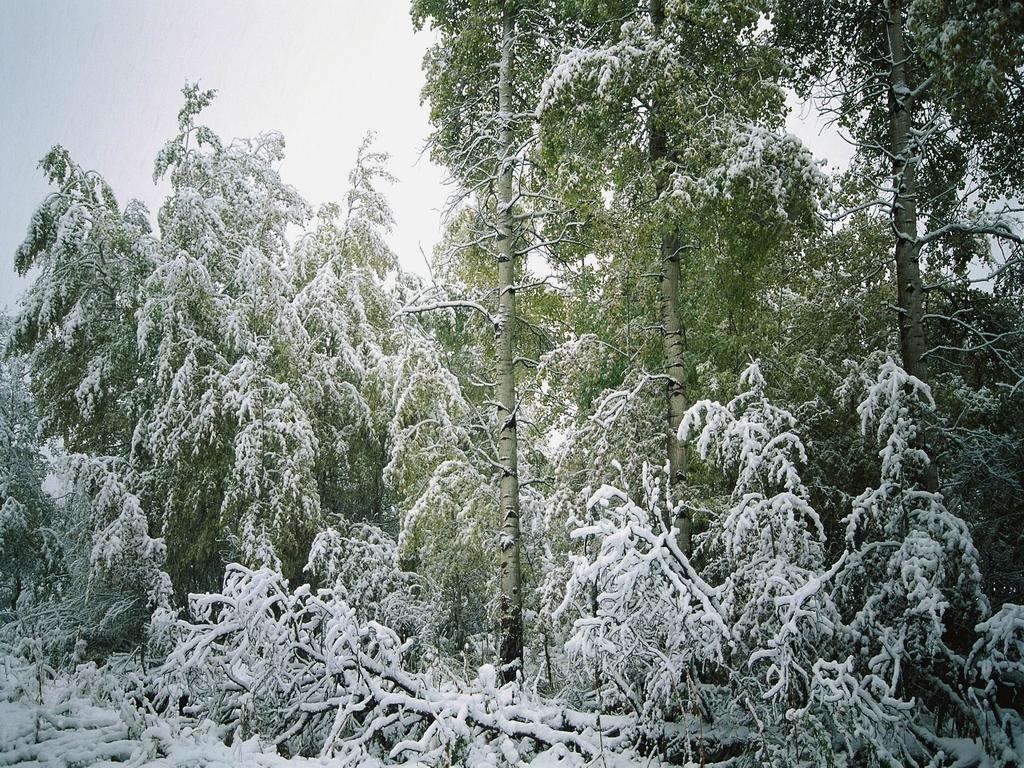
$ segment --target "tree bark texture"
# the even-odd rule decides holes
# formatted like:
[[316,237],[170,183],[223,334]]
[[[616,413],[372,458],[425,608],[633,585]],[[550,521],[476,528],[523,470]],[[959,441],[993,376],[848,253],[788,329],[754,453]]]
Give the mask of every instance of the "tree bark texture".
[[520,519],[514,338],[516,315],[512,206],[513,200],[513,140],[511,126],[512,104],[512,48],[515,20],[510,4],[506,2],[502,17],[502,31],[498,78],[499,135],[497,193],[498,304],[496,358],[498,444],[499,462],[501,466],[500,493],[501,526],[499,548],[500,599],[499,607],[501,676],[506,683],[513,680],[521,669],[523,644],[520,545]]
[[[678,503],[684,499],[687,473],[687,446],[677,438],[678,429],[687,408],[687,401],[684,386],[685,368],[683,331],[680,313],[681,255],[684,243],[679,229],[667,221],[661,235],[659,254],[661,264],[659,276],[660,306],[663,343],[663,367],[666,378],[666,437],[669,478],[674,500]],[[649,121],[649,160],[656,179],[656,192],[659,199],[666,189],[670,178],[665,166],[669,158],[666,133],[660,122],[657,95],[654,96]],[[681,505],[680,511],[673,520],[667,520],[666,524],[677,528],[677,544],[684,553],[690,553],[690,519]],[[657,30],[664,24],[664,0],[651,0],[649,8],[651,20]]]
[[[886,40],[890,59],[888,99],[889,137],[893,176],[893,202],[891,216],[895,240],[898,322],[901,358],[904,370],[928,385],[929,380],[920,259],[920,245],[918,241],[917,182],[916,176],[919,150],[912,145],[913,131],[913,113],[916,97],[908,82],[906,62],[908,55],[903,26],[901,0],[889,0],[886,24]],[[939,487],[934,462],[930,462],[924,476],[925,487],[933,492]],[[927,450],[923,432],[919,438],[919,448]]]

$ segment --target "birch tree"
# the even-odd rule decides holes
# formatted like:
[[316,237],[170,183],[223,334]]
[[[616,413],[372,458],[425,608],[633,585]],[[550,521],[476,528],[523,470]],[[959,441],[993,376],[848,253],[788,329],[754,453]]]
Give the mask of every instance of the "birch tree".
[[[1011,351],[1019,329],[989,330],[972,321],[969,306],[946,312],[929,309],[930,296],[952,284],[985,283],[1018,268],[1022,238],[1019,192],[1022,179],[1019,133],[1007,127],[1018,123],[1024,107],[1020,82],[1024,36],[1020,7],[928,0],[811,1],[773,5],[776,41],[794,67],[796,87],[803,96],[816,98],[855,142],[858,157],[852,171],[869,189],[855,205],[836,214],[841,218],[853,210],[872,209],[887,218],[891,226],[893,275],[900,357],[907,373],[930,384],[933,364],[946,348],[935,336],[935,324],[946,323],[967,331],[970,340],[961,349],[990,351],[1000,355],[1011,387],[1021,380],[1020,362]],[[925,481],[933,490],[938,483],[932,463]]]
[[[551,244],[538,225],[543,197],[531,184],[534,94],[547,67],[553,31],[546,3],[529,0],[465,0],[457,3],[417,0],[412,9],[414,23],[421,27],[429,23],[442,37],[424,61],[428,79],[423,96],[431,102],[434,156],[449,167],[459,188],[452,208],[468,200],[475,204],[478,226],[474,242],[464,244],[483,248],[493,258],[495,277],[493,300],[484,297],[422,304],[415,311],[455,306],[481,313],[493,326],[495,339],[493,397],[496,422],[500,520],[498,548],[500,656],[503,680],[513,680],[522,664],[523,629],[522,622],[523,591],[521,557],[519,426],[521,417],[516,383],[517,369],[524,361],[517,355],[518,295],[525,287],[524,257]],[[477,298],[494,305],[493,312]]]
[[[660,375],[665,383],[666,416],[664,437],[672,491],[677,500],[685,493],[687,466],[685,445],[675,435],[686,406],[687,359],[681,295],[683,265],[710,240],[714,206],[730,199],[744,199],[745,223],[756,222],[751,233],[767,246],[790,228],[792,221],[808,210],[800,201],[820,182],[816,168],[798,141],[781,131],[784,96],[778,84],[779,64],[756,27],[762,8],[757,2],[725,3],[697,7],[681,2],[655,0],[596,6],[586,3],[571,4],[580,31],[545,81],[539,106],[545,155],[565,195],[589,197],[593,207],[607,193],[613,206],[622,206],[642,228],[649,250],[639,274],[654,273],[658,281],[657,324],[662,338]],[[683,551],[689,550],[690,524],[682,504],[674,518]]]

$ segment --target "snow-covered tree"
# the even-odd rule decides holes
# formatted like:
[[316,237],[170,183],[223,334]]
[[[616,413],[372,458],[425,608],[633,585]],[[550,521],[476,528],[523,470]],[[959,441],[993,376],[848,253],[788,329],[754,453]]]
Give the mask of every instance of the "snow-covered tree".
[[[431,104],[434,156],[449,167],[458,186],[457,201],[468,201],[474,206],[475,222],[472,239],[459,245],[478,248],[491,259],[492,281],[486,306],[476,297],[458,299],[441,304],[475,309],[484,315],[494,330],[493,387],[494,422],[501,526],[498,542],[500,653],[503,679],[512,680],[522,667],[523,649],[522,507],[520,497],[520,420],[517,369],[526,363],[518,351],[519,295],[529,287],[524,263],[529,255],[549,247],[555,236],[544,232],[541,222],[549,199],[539,190],[531,171],[534,140],[533,100],[547,66],[559,26],[553,22],[548,3],[531,0],[465,0],[456,3],[416,0],[411,9],[417,28],[429,23],[441,37],[424,62],[428,80],[423,93]],[[423,305],[420,309],[437,308],[437,302]]]
[[[965,265],[989,263],[994,247],[1010,249],[992,265],[990,279],[1019,259],[1022,209],[1016,201],[1023,181],[1019,137],[1007,127],[1018,123],[1024,107],[1019,74],[1022,62],[1021,10],[1013,5],[937,0],[849,1],[813,0],[772,4],[775,43],[791,64],[794,82],[801,95],[814,96],[850,136],[858,151],[853,170],[862,192],[852,209],[872,209],[889,220],[901,362],[910,374],[930,385],[929,361],[942,343],[929,338],[929,326],[944,318],[970,331],[963,349],[1002,349],[1007,330],[994,333],[972,323],[966,307],[944,317],[928,307],[930,294],[946,285],[972,282]],[[929,482],[936,489],[934,472]]]
[[26,238],[16,253],[16,267],[22,276],[33,270],[36,277],[21,301],[13,333],[13,351],[26,354],[45,436],[60,436],[69,450],[116,454],[127,449],[145,390],[136,379],[148,375],[138,366],[134,314],[142,302],[141,287],[155,260],[155,243],[143,204],[133,200],[121,209],[110,187],[99,175],[76,164],[64,148],[56,146],[42,159],[41,167],[55,189],[34,213]]
[[[24,360],[15,356],[0,358],[0,591],[0,611],[15,611],[23,597],[31,601],[44,586],[42,582],[47,574],[47,556],[53,533],[46,529],[52,521],[54,505],[43,489],[48,467],[38,443],[38,418],[35,405],[29,389],[28,370]],[[0,350],[9,340],[11,319],[0,313]]]
[[[143,487],[135,465],[128,459],[136,423],[146,407],[150,390],[135,338],[135,314],[142,301],[141,286],[156,260],[156,243],[143,206],[134,200],[121,210],[109,186],[97,173],[81,169],[62,147],[54,147],[40,163],[50,182],[58,187],[39,207],[15,259],[20,272],[38,270],[15,319],[9,352],[24,354],[39,413],[38,435],[60,438],[55,444],[72,490],[47,519],[35,519],[34,538],[47,540],[45,557],[50,575],[47,602],[36,605],[23,619],[45,636],[47,645],[63,649],[81,639],[101,650],[122,646],[139,636],[154,605],[167,597],[162,541],[150,538],[147,518],[139,498]],[[20,482],[32,482],[33,472],[25,472]]]
[[464,651],[471,636],[487,633],[497,613],[492,597],[497,575],[495,565],[497,526],[494,511],[498,495],[492,462],[493,445],[489,420],[484,411],[468,399],[458,378],[445,366],[439,345],[430,339],[416,323],[407,320],[404,342],[388,363],[388,397],[393,413],[388,429],[389,460],[382,474],[400,513],[398,542],[404,563],[428,579],[437,590],[443,617],[439,617],[445,645],[457,653]]
[[[388,178],[384,155],[371,150],[368,138],[359,151],[344,206],[325,205],[310,228],[310,210],[297,191],[283,182],[278,171],[284,144],[278,133],[226,145],[194,120],[213,95],[189,86],[177,136],[160,152],[156,174],[170,174],[173,191],[161,210],[160,260],[146,287],[147,300],[140,313],[140,344],[157,372],[157,391],[152,410],[136,431],[137,448],[155,461],[153,495],[160,500],[165,527],[174,533],[172,559],[191,561],[205,572],[179,576],[190,584],[207,583],[218,573],[225,552],[254,564],[283,564],[287,572],[296,574],[317,532],[326,524],[325,513],[347,514],[353,510],[336,508],[355,497],[353,477],[367,460],[373,473],[383,465],[383,424],[372,416],[366,391],[390,344],[389,327],[396,309],[382,282],[396,263],[384,240],[393,218],[375,184]],[[293,243],[290,228],[301,229]]]
[[[543,153],[559,193],[604,216],[603,209],[614,208],[637,234],[639,250],[644,256],[634,273],[658,275],[657,320],[662,336],[660,371],[666,388],[665,448],[676,495],[684,494],[688,468],[685,446],[675,436],[687,404],[688,366],[684,310],[689,298],[682,295],[685,272],[695,270],[701,253],[713,252],[718,261],[741,263],[764,255],[797,224],[807,222],[814,194],[821,183],[819,171],[798,140],[781,129],[785,113],[780,64],[758,25],[765,6],[757,2],[693,4],[668,0],[649,2],[567,3],[574,37],[546,78],[538,102]],[[688,550],[691,524],[683,506],[677,522],[684,550]],[[751,240],[759,243],[759,249],[743,248]]]
[[[680,439],[694,439],[698,454],[736,480],[729,510],[720,516],[709,510],[710,530],[698,537],[692,561],[664,525],[665,511],[676,502],[654,472],[645,471],[642,504],[609,485],[595,491],[574,537],[589,543],[574,559],[565,599],[556,611],[573,620],[567,650],[597,692],[597,707],[632,713],[640,733],[666,753],[690,759],[736,759],[751,765],[813,764],[845,757],[863,764],[914,764],[965,759],[977,749],[998,762],[1020,748],[1020,717],[996,701],[995,689],[1016,684],[1016,673],[988,685],[977,670],[993,670],[1017,648],[1009,607],[990,624],[973,546],[965,524],[944,508],[941,497],[920,487],[912,464],[928,458],[913,442],[918,422],[930,405],[929,391],[890,360],[871,373],[859,410],[866,435],[881,443],[879,483],[856,500],[848,517],[846,544],[830,559],[824,528],[798,470],[807,457],[793,414],[770,403],[757,365],[742,375],[743,392],[726,405],[703,400],[690,409],[680,425]],[[972,649],[996,654],[986,663],[968,656]]]
[[291,252],[288,270],[293,292],[292,306],[305,333],[301,371],[302,399],[316,416],[313,424],[319,448],[315,457],[321,504],[327,514],[366,518],[377,525],[392,526],[381,472],[388,459],[386,441],[391,379],[389,361],[403,342],[393,320],[398,308],[396,293],[384,284],[393,277],[397,260],[384,239],[393,225],[392,212],[377,186],[392,179],[386,169],[387,156],[373,150],[368,135],[359,149],[343,207],[331,204],[321,207],[315,225],[298,240]]
[[302,370],[306,333],[292,305],[292,288],[285,271],[288,259],[287,227],[304,225],[310,212],[295,190],[281,181],[276,165],[283,156],[283,137],[274,133],[225,145],[208,129],[194,123],[214,94],[189,85],[179,117],[179,134],[159,152],[155,176],[170,175],[171,193],[159,212],[161,237],[157,265],[145,285],[146,300],[139,313],[139,345],[156,374],[154,399],[135,433],[135,447],[155,462],[153,497],[160,505],[164,529],[184,551],[171,550],[182,580],[197,584],[186,563],[218,569],[226,532],[235,551],[251,562],[273,563],[305,533],[307,545],[320,514],[314,471],[317,444],[311,420],[295,384],[294,372]]
[[214,93],[188,85],[176,135],[158,154],[154,178],[168,177],[171,191],[158,213],[159,236],[151,232],[142,208],[131,203],[123,214],[102,179],[75,166],[63,150],[54,150],[43,163],[52,180],[62,187],[42,205],[19,257],[19,269],[41,269],[17,322],[13,348],[26,352],[43,405],[44,428],[70,449],[118,474],[169,547],[168,567],[178,591],[217,584],[226,558],[282,566],[288,574],[299,574],[310,544],[332,515],[386,517],[382,470],[387,461],[390,357],[407,339],[394,331],[398,302],[388,282],[397,262],[385,239],[394,220],[378,184],[389,179],[385,155],[373,150],[368,137],[359,151],[343,206],[325,205],[314,222],[307,202],[279,176],[285,141],[276,133],[225,143],[197,119]]

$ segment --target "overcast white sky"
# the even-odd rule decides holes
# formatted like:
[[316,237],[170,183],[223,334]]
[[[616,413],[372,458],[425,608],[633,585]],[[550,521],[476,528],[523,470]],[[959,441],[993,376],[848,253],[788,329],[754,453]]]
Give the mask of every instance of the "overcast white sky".
[[[406,269],[424,270],[419,247],[429,254],[439,236],[439,213],[448,191],[442,184],[446,173],[420,154],[429,131],[426,108],[419,103],[422,57],[431,41],[430,33],[413,33],[408,0],[216,0],[166,0],[0,0],[0,306],[12,306],[25,285],[13,272],[14,251],[23,238],[33,210],[48,191],[36,163],[54,143],[63,143],[80,163],[103,174],[122,203],[133,197],[144,200],[154,213],[161,199],[151,180],[154,154],[175,131],[181,87],[188,78],[219,90],[218,98],[205,114],[205,122],[224,137],[249,136],[268,129],[282,131],[288,144],[283,176],[314,204],[341,198],[358,143],[367,129],[378,131],[378,147],[389,152],[399,182],[388,192],[399,224],[391,242]],[[813,120],[792,125],[817,151],[837,153],[835,137],[819,138]]]

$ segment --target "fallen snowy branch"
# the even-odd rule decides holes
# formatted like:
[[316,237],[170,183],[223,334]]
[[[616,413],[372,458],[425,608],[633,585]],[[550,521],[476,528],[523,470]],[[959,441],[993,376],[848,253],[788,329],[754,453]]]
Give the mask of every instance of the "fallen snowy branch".
[[406,757],[429,763],[474,743],[508,739],[503,751],[524,749],[531,754],[557,745],[587,758],[628,747],[632,718],[574,712],[551,702],[525,700],[515,686],[498,686],[494,667],[484,666],[475,680],[438,682],[429,675],[408,670],[414,641],[403,641],[390,629],[373,621],[359,621],[340,591],[322,590],[314,592],[304,585],[292,591],[279,573],[268,569],[252,570],[234,564],[228,569],[222,594],[192,595],[193,622],[177,620],[168,628],[175,645],[155,677],[156,699],[165,706],[183,694],[189,699],[184,711],[193,718],[206,718],[242,729],[243,738],[255,733],[292,751],[313,752],[356,766],[367,757],[394,759]]

